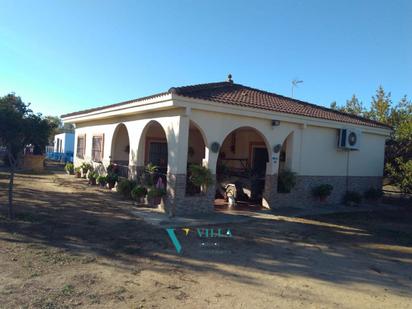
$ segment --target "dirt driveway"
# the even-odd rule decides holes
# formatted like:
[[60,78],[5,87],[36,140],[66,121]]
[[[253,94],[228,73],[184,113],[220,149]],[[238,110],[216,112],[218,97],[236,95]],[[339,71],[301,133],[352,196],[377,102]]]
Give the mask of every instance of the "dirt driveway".
[[301,218],[277,217],[215,227],[215,234],[220,227],[223,235],[229,229],[233,237],[207,239],[198,237],[196,229],[175,232],[183,247],[183,254],[177,254],[165,230],[153,227],[135,216],[130,215],[131,204],[117,198],[113,193],[87,186],[84,182],[62,174],[36,175],[18,174],[16,181],[16,203],[17,221],[11,222],[6,219],[6,175],[0,172],[0,308],[7,308],[397,308],[412,308],[412,209],[397,211],[379,211]]

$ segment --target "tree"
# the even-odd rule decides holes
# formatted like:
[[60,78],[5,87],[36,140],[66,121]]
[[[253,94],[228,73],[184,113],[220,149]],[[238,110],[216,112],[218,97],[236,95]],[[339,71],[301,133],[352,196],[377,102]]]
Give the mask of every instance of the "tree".
[[377,121],[387,124],[390,124],[390,110],[392,103],[391,97],[391,93],[386,93],[381,85],[376,91],[376,95],[372,97],[371,107],[369,112],[367,112],[366,116],[371,119]]
[[10,174],[9,178],[8,195],[8,214],[10,219],[14,219],[13,202],[14,174],[23,154],[24,148],[29,145],[33,146],[33,152],[39,154],[43,152],[45,146],[48,142],[48,138],[53,127],[47,120],[41,117],[41,114],[34,114],[29,107],[30,104],[25,104],[19,97],[14,94],[10,94],[0,98],[0,144],[6,147],[6,152],[9,163],[9,170]]
[[45,118],[54,128],[51,133],[49,139],[49,143],[53,143],[54,139],[55,134],[66,133],[74,133],[74,127],[73,125],[69,123],[65,123],[63,124],[61,120],[58,116],[46,116]]
[[355,94],[354,93],[351,99],[346,101],[346,105],[344,106],[338,106],[336,102],[337,101],[332,102],[330,106],[332,109],[343,112],[359,116],[363,116],[365,113],[365,109],[362,102],[357,98]]

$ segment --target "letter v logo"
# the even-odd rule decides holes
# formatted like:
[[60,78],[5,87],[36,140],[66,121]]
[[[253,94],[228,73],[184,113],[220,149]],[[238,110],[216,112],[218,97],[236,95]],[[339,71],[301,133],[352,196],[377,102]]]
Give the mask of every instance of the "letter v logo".
[[175,234],[175,229],[171,228],[166,229],[166,230],[173,244],[174,245],[177,252],[178,253],[180,253],[182,249],[182,247],[180,243]]

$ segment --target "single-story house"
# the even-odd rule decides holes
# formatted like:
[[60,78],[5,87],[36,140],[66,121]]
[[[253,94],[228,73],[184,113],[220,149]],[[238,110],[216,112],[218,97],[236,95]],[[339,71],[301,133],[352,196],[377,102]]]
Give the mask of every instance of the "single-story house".
[[[381,123],[287,97],[234,83],[229,74],[228,81],[170,88],[168,91],[128,101],[62,115],[62,120],[75,125],[75,141],[74,162],[76,167],[85,161],[107,167],[111,162],[125,167],[129,178],[134,178],[141,174],[148,162],[156,164],[164,173],[167,180],[167,208],[175,214],[213,211],[213,205],[223,173],[229,170],[238,175],[247,175],[255,180],[255,192],[264,206],[274,208],[286,206],[309,207],[317,202],[311,195],[312,188],[321,184],[331,184],[334,188],[327,202],[339,203],[347,189],[362,192],[370,188],[380,188],[383,174],[385,141],[392,129]],[[188,163],[200,164],[208,168],[216,179],[215,184],[207,189],[203,196],[192,194],[187,178]],[[278,177],[285,169],[296,173],[296,183],[289,193],[279,193]]]

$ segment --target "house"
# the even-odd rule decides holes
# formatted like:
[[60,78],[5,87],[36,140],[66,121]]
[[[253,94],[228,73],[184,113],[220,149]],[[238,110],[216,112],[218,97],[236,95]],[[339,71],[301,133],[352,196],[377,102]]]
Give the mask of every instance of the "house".
[[[331,184],[334,188],[328,202],[338,204],[347,190],[364,191],[371,187],[380,188],[383,174],[385,140],[392,130],[384,124],[294,99],[234,83],[229,74],[228,81],[171,88],[167,91],[142,98],[67,114],[62,116],[63,121],[75,124],[75,166],[80,165],[84,160],[105,166],[113,162],[125,168],[132,179],[141,174],[146,164],[151,162],[159,166],[167,181],[167,209],[175,214],[213,211],[213,205],[216,194],[223,187],[222,176],[228,171],[241,179],[242,174],[255,181],[249,188],[240,188],[251,198],[260,198],[262,206],[274,208],[286,206],[309,207],[317,202],[311,195],[312,187],[322,184]],[[210,170],[217,181],[201,196],[192,193],[191,186],[187,179],[188,163],[202,164]],[[289,193],[279,192],[278,175],[284,170],[296,172],[296,183]]]

